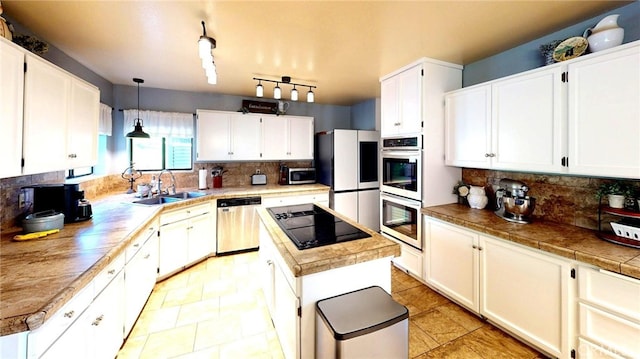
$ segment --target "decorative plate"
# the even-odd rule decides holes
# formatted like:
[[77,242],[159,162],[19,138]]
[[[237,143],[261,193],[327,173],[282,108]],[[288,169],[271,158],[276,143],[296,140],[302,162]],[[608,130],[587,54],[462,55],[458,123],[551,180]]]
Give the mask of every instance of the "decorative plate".
[[558,45],[553,52],[553,56],[554,60],[559,61],[563,61],[575,58],[583,54],[586,50],[588,46],[588,42],[586,38],[582,37],[572,37],[565,40]]

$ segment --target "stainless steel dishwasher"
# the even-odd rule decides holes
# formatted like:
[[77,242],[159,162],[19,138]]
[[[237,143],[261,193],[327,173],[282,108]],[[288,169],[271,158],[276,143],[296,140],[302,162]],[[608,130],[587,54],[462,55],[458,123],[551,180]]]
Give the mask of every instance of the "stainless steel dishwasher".
[[258,248],[259,244],[258,227],[258,216],[255,209],[261,205],[261,197],[246,197],[240,198],[217,199],[217,252],[218,254]]

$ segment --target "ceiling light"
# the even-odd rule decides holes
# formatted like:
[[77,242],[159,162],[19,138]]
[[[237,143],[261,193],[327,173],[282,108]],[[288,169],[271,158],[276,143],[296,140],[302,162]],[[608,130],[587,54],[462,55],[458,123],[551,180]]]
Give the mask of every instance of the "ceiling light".
[[309,87],[309,91],[307,94],[307,102],[311,103],[315,101],[315,97],[312,89],[317,87],[316,86],[297,83],[291,83],[291,77],[287,76],[282,76],[280,80],[273,80],[261,78],[252,78],[259,82],[256,86],[256,97],[263,97],[264,93],[264,89],[261,81],[277,83],[274,89],[274,99],[278,99],[278,100],[282,98],[282,90],[279,85],[281,84],[285,84],[293,86],[293,88],[291,91],[291,101],[298,101],[299,97],[299,93],[295,86],[300,86]]
[[263,97],[264,93],[264,89],[261,83],[261,81],[259,81],[258,85],[256,87],[256,97]]
[[212,38],[207,36],[206,31],[205,23],[206,22],[202,21],[203,35],[199,37],[198,44],[198,50],[201,61],[206,74],[207,78],[209,84],[217,84],[217,77],[216,68],[212,53],[212,50],[216,48],[216,40]]
[[278,83],[276,81],[276,87],[274,89],[274,99],[281,99],[281,90]]
[[313,103],[315,99],[314,96],[314,94],[312,90],[312,87],[309,87],[309,92],[307,94],[307,102],[309,103]]
[[140,102],[140,83],[144,83],[144,80],[139,78],[133,78],[133,81],[138,84],[138,105],[137,109],[138,115],[134,122],[134,131],[127,133],[126,136],[128,138],[150,138],[150,135],[144,132],[142,124],[144,122],[140,118],[139,114]]

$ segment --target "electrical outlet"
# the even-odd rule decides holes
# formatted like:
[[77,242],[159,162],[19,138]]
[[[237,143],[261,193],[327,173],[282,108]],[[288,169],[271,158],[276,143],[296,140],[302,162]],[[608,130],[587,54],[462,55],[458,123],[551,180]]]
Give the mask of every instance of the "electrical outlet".
[[256,169],[255,174],[261,174],[261,170],[260,169]]
[[23,210],[26,205],[25,198],[25,191],[23,190],[21,190],[19,196],[19,209]]

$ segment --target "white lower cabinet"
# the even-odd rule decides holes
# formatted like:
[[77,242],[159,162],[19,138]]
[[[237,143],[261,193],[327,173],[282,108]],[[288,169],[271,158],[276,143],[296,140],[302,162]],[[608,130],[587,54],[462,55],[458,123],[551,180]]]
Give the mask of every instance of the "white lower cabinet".
[[440,291],[461,305],[486,318],[493,323],[527,342],[547,354],[561,358],[569,358],[574,345],[574,314],[575,283],[572,279],[572,263],[567,260],[503,240],[491,237],[425,216],[425,240],[426,244],[425,273],[425,282]]
[[195,205],[186,208],[164,213],[160,217],[159,254],[159,265],[158,278],[162,279],[192,263],[204,258],[215,252],[215,228],[211,202]]
[[[123,342],[124,312],[124,256],[121,255],[106,268],[93,280],[92,285],[85,288],[91,295],[96,294],[88,308],[61,334],[45,352],[41,353],[38,343],[40,339],[39,335],[41,328],[49,336],[52,332],[50,328],[43,326],[30,333],[29,346],[28,358],[49,358],[53,359],[64,358],[115,358]],[[65,317],[73,317],[75,313],[67,312],[59,313]],[[77,296],[73,298],[73,302],[79,297]]]
[[579,342],[578,353],[580,358],[606,357],[611,358],[640,358],[640,280],[635,279],[587,266],[579,266],[578,279],[579,295],[578,299],[579,321],[578,330]]
[[130,246],[126,249],[125,282],[124,332],[124,339],[128,336],[145,304],[151,293],[156,282],[158,263],[158,222],[154,221],[143,233],[138,236]]
[[423,253],[419,250],[383,233],[382,235],[387,238],[394,241],[400,245],[401,249],[401,254],[399,257],[395,257],[391,260],[395,265],[406,272],[411,274],[416,277],[422,279],[424,278],[423,269],[423,261],[424,263]]
[[324,193],[308,194],[284,195],[274,196],[262,196],[262,207],[268,208],[272,207],[285,206],[309,203],[319,203],[327,207],[329,206],[329,192],[322,192]]

